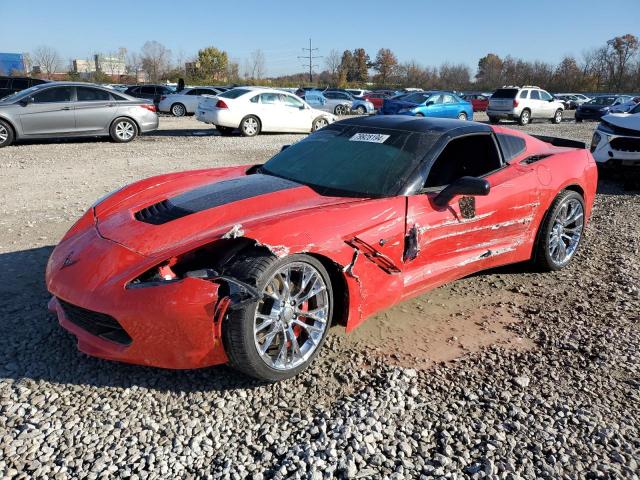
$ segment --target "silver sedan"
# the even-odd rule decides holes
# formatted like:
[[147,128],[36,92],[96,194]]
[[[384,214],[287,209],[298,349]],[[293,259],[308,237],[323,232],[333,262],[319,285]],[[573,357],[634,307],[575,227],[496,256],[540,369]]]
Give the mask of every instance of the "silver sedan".
[[152,131],[158,129],[158,118],[155,107],[150,101],[136,98],[96,85],[85,83],[53,82],[35,86],[0,99],[0,147],[7,146],[18,140],[49,138],[110,136],[115,142],[124,143],[132,140],[141,133]]

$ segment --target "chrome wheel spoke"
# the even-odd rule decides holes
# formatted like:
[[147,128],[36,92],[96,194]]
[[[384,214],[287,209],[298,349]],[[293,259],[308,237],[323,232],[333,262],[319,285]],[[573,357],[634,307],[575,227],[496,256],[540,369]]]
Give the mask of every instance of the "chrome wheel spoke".
[[570,198],[561,205],[556,214],[551,231],[548,243],[548,250],[551,257],[556,264],[563,264],[568,262],[574,254],[579,244],[581,238],[584,225],[584,211],[582,203],[578,200],[574,198]]

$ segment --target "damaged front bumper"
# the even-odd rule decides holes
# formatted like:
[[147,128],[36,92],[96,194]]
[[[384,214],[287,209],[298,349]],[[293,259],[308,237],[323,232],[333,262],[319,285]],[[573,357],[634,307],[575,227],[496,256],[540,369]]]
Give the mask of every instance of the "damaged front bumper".
[[61,326],[77,337],[78,349],[90,356],[136,364],[175,369],[191,369],[226,363],[227,359],[221,339],[221,323],[227,308],[252,297],[251,292],[220,277],[215,278],[191,276],[179,281],[139,288],[125,288],[131,276],[151,260],[116,243],[99,236],[94,228],[90,228],[64,241],[54,250],[47,266],[47,287],[53,296],[49,304],[50,310],[56,313]]

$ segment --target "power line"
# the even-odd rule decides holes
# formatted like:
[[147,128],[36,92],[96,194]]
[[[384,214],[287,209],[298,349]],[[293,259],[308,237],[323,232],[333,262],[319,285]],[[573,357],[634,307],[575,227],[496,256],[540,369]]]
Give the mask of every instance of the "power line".
[[[322,58],[322,56],[314,56],[313,53],[314,51],[318,51],[318,48],[312,48],[312,41],[310,37],[309,42],[309,48],[302,48],[303,50],[308,51],[308,55],[298,56],[300,58],[308,59],[309,75],[309,83],[313,83],[312,76],[313,67],[318,67],[318,65],[314,65],[313,62],[315,59]],[[306,64],[302,66],[306,66]]]

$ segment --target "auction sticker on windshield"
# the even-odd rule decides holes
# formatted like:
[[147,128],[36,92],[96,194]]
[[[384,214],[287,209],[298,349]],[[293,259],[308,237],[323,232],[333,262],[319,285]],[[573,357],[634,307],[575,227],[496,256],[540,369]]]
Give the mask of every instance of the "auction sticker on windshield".
[[357,133],[351,137],[348,141],[358,141],[374,143],[383,143],[391,136],[386,134],[366,133]]

